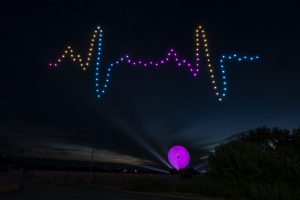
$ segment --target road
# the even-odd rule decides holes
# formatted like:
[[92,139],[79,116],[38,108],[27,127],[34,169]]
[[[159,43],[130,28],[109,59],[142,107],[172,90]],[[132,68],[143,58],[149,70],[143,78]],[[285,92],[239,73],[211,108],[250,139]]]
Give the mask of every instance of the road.
[[0,200],[22,200],[26,199],[31,200],[64,200],[68,199],[73,200],[100,200],[98,199],[105,200],[138,200],[174,200],[179,198],[162,197],[156,196],[151,196],[139,194],[129,193],[122,191],[113,189],[93,188],[78,186],[63,185],[43,184],[26,184],[22,184],[21,188],[17,190],[6,192],[0,193]]

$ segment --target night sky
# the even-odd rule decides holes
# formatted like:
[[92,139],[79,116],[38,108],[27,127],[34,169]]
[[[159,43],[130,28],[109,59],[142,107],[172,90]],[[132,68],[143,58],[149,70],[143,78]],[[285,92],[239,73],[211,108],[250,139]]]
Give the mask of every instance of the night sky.
[[[161,158],[166,159],[168,150],[172,145],[179,144],[186,146],[191,152],[191,166],[199,166],[213,147],[225,139],[243,131],[260,126],[295,128],[300,126],[300,68],[299,63],[300,47],[300,7],[298,3],[283,1],[256,2],[220,3],[209,1],[149,1],[145,2],[113,1],[80,1],[69,3],[57,0],[39,2],[16,1],[2,2],[1,13],[0,122],[0,155],[4,154],[25,157],[39,157],[76,160],[89,160],[92,145],[96,146],[96,161],[107,163],[122,163],[136,165],[149,165],[154,164],[166,170]],[[248,55],[258,55],[262,58],[256,62],[230,62],[226,64],[228,75],[228,95],[221,104],[214,95],[205,61],[201,65],[201,75],[194,79],[186,70],[179,70],[173,61],[159,69],[134,68],[122,63],[113,73],[112,82],[104,98],[98,100],[95,95],[94,78],[94,68],[83,72],[77,65],[68,60],[55,70],[49,69],[48,64],[59,56],[68,44],[86,56],[91,35],[97,25],[101,26],[104,31],[103,40],[103,62],[108,63],[121,55],[128,53],[133,57],[147,60],[163,57],[170,48],[175,48],[181,56],[190,60],[194,60],[194,33],[197,26],[202,24],[206,31],[213,64],[216,65],[221,55],[236,53]]]

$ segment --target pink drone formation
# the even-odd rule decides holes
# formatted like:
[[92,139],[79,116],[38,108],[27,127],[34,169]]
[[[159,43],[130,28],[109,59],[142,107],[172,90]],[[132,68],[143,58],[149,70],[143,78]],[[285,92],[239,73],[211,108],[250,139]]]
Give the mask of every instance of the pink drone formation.
[[[133,59],[126,55],[119,58],[113,61],[106,65],[101,64],[103,63],[101,58],[102,52],[102,42],[103,32],[100,27],[97,27],[93,34],[90,44],[88,53],[85,62],[81,55],[75,52],[71,46],[68,46],[58,59],[54,62],[49,64],[50,67],[58,67],[61,62],[68,56],[76,63],[78,63],[82,69],[82,70],[86,70],[91,64],[92,56],[95,48],[97,49],[95,65],[95,89],[97,98],[101,98],[106,92],[110,82],[112,70],[118,65],[122,63],[126,63],[132,66],[138,66],[146,68],[153,67],[158,67],[166,64],[171,61],[175,61],[175,62],[179,68],[187,69],[194,77],[198,76],[200,72],[200,40],[202,40],[202,45],[213,89],[218,100],[222,101],[227,94],[228,89],[227,86],[227,80],[224,62],[228,60],[237,61],[253,61],[258,59],[258,56],[238,56],[237,54],[233,54],[228,56],[223,55],[219,61],[220,62],[221,80],[219,86],[217,85],[215,70],[211,62],[209,50],[205,32],[201,25],[195,30],[195,59],[194,64],[186,59],[180,58],[177,52],[172,48],[166,53],[166,56],[159,60],[148,61],[144,61],[137,59]],[[98,40],[98,44],[95,45],[96,40]],[[100,82],[100,74],[102,75],[102,78]],[[100,72],[104,69],[103,75]]]
[[185,147],[178,145],[176,146],[174,146],[169,150],[168,155],[168,159],[171,165],[177,170],[183,169],[187,167],[190,161],[190,156],[188,151]]

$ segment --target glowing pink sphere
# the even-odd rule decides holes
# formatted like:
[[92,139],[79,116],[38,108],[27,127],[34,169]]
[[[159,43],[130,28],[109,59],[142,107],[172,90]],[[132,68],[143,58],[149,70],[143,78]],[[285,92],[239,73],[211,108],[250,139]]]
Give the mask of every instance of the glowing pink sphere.
[[190,161],[190,156],[188,151],[185,147],[178,145],[177,146],[173,146],[169,151],[168,154],[168,158],[169,162],[174,168],[178,170],[183,169],[187,167]]

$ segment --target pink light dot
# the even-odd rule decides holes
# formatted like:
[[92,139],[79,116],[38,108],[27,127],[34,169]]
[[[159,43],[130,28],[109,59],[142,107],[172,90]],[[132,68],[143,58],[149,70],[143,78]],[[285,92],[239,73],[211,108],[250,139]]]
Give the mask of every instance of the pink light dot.
[[158,63],[156,63],[155,66],[158,66]]
[[193,72],[193,69],[191,67],[190,71]]
[[168,155],[168,159],[170,164],[177,170],[183,169],[187,167],[189,164],[190,160],[190,156],[188,151],[185,147],[178,145],[176,146],[174,146],[169,150]]
[[178,61],[178,58],[174,59],[177,61]]
[[194,77],[198,75],[196,74],[195,72],[193,75]]

